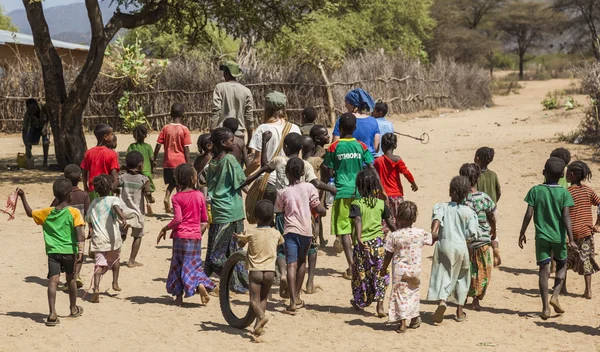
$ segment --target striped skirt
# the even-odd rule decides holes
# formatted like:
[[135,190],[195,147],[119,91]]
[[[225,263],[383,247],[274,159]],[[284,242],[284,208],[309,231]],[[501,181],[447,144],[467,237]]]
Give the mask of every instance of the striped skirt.
[[201,241],[197,240],[174,238],[171,264],[166,284],[167,292],[175,296],[183,294],[187,297],[193,296],[198,286],[202,285],[210,292],[215,288],[215,284],[205,273],[202,266],[203,264],[201,257]]

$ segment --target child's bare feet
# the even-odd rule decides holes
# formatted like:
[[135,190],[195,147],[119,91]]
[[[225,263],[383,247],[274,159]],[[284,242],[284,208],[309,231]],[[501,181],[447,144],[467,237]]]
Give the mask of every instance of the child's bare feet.
[[481,311],[481,306],[477,297],[474,297],[473,299],[472,306],[473,310],[477,311]]
[[583,295],[584,298],[588,299],[592,299],[592,295],[591,292],[590,292],[586,290]]
[[162,203],[164,204],[165,212],[165,213],[170,214],[174,213],[173,212],[171,208],[170,202],[167,200],[166,200]]
[[199,285],[197,289],[201,297],[201,302],[205,305],[209,303],[210,299],[210,298],[209,294],[204,285]]
[[181,307],[183,304],[183,296],[181,295],[177,295],[173,302],[176,306]]
[[396,332],[402,334],[400,333],[405,333],[407,330],[406,320],[404,319],[402,319],[400,324]]
[[550,318],[550,310],[551,309],[547,308],[543,310],[540,316],[540,317],[542,320],[546,320]]
[[[379,318],[383,318],[387,317],[387,315],[384,310],[383,306],[383,302],[379,302],[378,301],[376,311],[377,309],[377,315]],[[404,320],[404,325],[406,325],[405,322]]]
[[549,304],[552,306],[556,314],[562,314],[565,312],[560,305],[558,298],[553,295],[553,297],[551,297]]
[[112,287],[114,291],[121,291],[123,290],[119,287],[118,283],[114,283],[113,281]]
[[99,303],[99,291],[93,291],[93,294],[91,300],[92,303]]
[[143,264],[139,262],[133,261],[130,260],[127,265],[128,268],[132,268],[139,267],[143,266]]
[[150,216],[150,217],[154,216],[154,214],[150,205],[147,205],[146,210],[146,216]]
[[266,315],[261,318],[258,318],[255,325],[254,330],[254,335],[258,337],[264,334],[264,326],[265,326],[269,319]]
[[289,296],[287,280],[283,279],[280,280],[280,284],[279,291],[280,297],[285,299],[289,298]]
[[317,285],[314,285],[314,283],[307,283],[306,288],[306,293],[309,294],[313,294],[317,292],[318,290],[322,290],[321,286]]

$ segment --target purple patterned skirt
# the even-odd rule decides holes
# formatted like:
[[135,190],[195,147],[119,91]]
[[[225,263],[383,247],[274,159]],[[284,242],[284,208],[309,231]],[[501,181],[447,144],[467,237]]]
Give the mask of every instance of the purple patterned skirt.
[[203,269],[203,263],[201,257],[201,240],[184,239],[174,238],[171,264],[166,284],[167,292],[175,296],[183,293],[186,298],[194,295],[198,286],[202,285],[210,292],[215,288],[215,284],[205,273]]

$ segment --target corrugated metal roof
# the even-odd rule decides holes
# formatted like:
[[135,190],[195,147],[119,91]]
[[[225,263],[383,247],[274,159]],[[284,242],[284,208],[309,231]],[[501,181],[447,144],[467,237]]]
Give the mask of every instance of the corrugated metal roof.
[[[0,45],[7,44],[16,44],[34,46],[34,41],[32,36],[27,34],[20,33],[3,30],[0,30]],[[71,50],[78,50],[89,51],[89,46],[82,45],[61,41],[55,40],[51,40],[56,48],[61,48]]]

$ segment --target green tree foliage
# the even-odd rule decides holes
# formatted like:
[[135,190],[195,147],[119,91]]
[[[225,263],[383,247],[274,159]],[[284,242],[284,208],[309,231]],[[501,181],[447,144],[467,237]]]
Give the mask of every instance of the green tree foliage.
[[0,4],[0,30],[6,30],[15,32],[19,29],[12,23],[11,18],[4,14],[4,9]]
[[376,0],[367,2],[326,3],[322,9],[307,16],[305,21],[294,29],[286,27],[273,43],[265,43],[262,47],[263,57],[274,57],[282,62],[294,61],[313,65],[322,60],[329,69],[339,66],[348,54],[382,49],[391,52],[399,51],[412,56],[420,55],[423,41],[427,38],[435,23],[429,15],[431,0]]
[[507,4],[507,5],[499,15],[495,24],[496,28],[504,33],[504,39],[507,44],[513,47],[519,58],[519,77],[522,79],[524,75],[524,64],[526,60],[526,55],[528,50],[534,47],[542,47],[548,44],[548,40],[552,34],[556,33],[564,26],[565,20],[563,16],[544,3],[514,0]]

